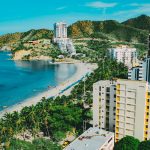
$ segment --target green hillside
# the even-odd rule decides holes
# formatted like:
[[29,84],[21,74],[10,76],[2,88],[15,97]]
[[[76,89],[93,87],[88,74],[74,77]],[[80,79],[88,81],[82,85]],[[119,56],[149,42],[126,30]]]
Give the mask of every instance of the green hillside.
[[69,25],[68,32],[69,36],[75,38],[92,37],[97,37],[97,38],[101,37],[102,33],[106,34],[107,36],[112,38],[112,37],[116,39],[117,40],[122,41],[133,42],[137,42],[142,43],[147,41],[144,41],[148,38],[146,38],[149,32],[138,29],[124,25],[116,21],[110,20],[106,20],[108,21],[79,21],[75,23],[70,26]]
[[150,17],[145,15],[141,15],[141,16],[134,18],[128,20],[122,23],[122,24],[136,28],[149,31],[150,33]]
[[[146,38],[147,40],[148,33],[150,30],[150,17],[146,16],[147,15],[143,15],[141,16],[128,20],[122,23],[113,20],[101,21],[79,21],[74,23],[68,27],[68,33],[69,37],[74,38],[90,38],[90,37],[94,38],[98,38],[105,39],[113,41],[123,42],[142,43],[146,43]],[[13,44],[19,42],[23,42],[31,40],[35,40],[44,38],[47,39],[52,39],[53,35],[53,31],[52,30],[44,29],[41,29],[37,30],[31,30],[26,32],[20,33],[19,32],[11,34],[7,34],[2,36],[0,36],[0,47],[4,46],[2,45]]]
[[8,34],[0,36],[0,47],[6,44],[12,44],[23,41],[23,42],[26,41],[35,40],[44,38],[49,39],[51,39],[53,35],[53,31],[45,29],[40,29],[38,30],[32,30],[25,32],[19,33],[19,32],[11,34]]

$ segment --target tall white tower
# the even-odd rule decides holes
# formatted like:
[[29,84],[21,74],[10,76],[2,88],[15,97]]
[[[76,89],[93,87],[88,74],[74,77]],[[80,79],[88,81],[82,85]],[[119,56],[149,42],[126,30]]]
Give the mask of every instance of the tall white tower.
[[59,23],[55,23],[54,26],[54,32],[55,38],[59,38],[64,39],[62,38],[67,38],[67,24],[63,22],[57,22]]

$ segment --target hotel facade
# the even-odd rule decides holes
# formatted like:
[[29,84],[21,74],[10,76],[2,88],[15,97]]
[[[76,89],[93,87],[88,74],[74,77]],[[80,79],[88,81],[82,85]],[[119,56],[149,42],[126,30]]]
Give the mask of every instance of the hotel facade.
[[116,98],[116,82],[114,81],[104,80],[106,81],[100,81],[94,84],[93,87],[93,127],[99,127],[99,128],[114,132],[115,128],[115,112],[116,102],[115,104]]
[[149,140],[150,136],[150,131],[147,129],[150,128],[150,114],[149,116],[150,110],[150,95],[148,83],[145,81],[139,81],[121,80],[117,80],[116,89],[116,112],[115,127],[116,125],[115,132],[115,140],[116,142],[127,135],[132,136],[139,139],[141,141],[145,140]]
[[[110,131],[114,131],[115,133],[115,140],[116,142],[127,135],[137,138],[142,141],[145,140],[149,140],[150,138],[150,131],[148,131],[148,128],[150,128],[150,115],[149,117],[150,109],[150,92],[148,82],[144,81],[135,81],[119,79],[116,81],[100,81],[94,84],[93,89],[93,126],[97,126],[100,128]],[[108,103],[109,105],[109,109],[107,109]],[[110,89],[109,92],[107,92],[107,89]],[[108,94],[112,96],[109,96],[108,98]]]
[[68,53],[74,55],[72,54],[76,54],[76,51],[74,47],[73,43],[71,39],[67,37],[67,24],[63,22],[57,22],[59,23],[55,23],[54,26],[54,38],[53,40],[55,44],[56,42],[59,48],[62,53]]
[[136,65],[137,63],[137,53],[136,48],[131,48],[125,45],[120,45],[122,46],[119,46],[115,48],[110,48],[109,50],[109,54],[112,59],[116,59],[118,63],[119,62],[123,63],[129,68],[130,68]]

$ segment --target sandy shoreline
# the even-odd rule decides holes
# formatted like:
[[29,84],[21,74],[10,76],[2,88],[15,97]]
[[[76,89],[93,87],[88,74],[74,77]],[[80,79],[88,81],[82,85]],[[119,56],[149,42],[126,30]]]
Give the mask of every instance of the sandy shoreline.
[[42,98],[43,97],[47,98],[59,96],[57,95],[69,95],[71,91],[72,87],[73,89],[74,84],[76,84],[80,81],[79,80],[83,79],[83,78],[86,74],[91,73],[95,68],[96,70],[96,65],[94,64],[82,63],[78,63],[74,65],[78,66],[77,67],[77,70],[75,74],[70,78],[66,81],[52,89],[50,89],[47,91],[41,93],[36,96],[30,98],[25,100],[22,102],[18,104],[11,106],[4,110],[0,112],[0,118],[6,113],[12,113],[14,111],[20,111],[23,107],[27,106],[36,105]]

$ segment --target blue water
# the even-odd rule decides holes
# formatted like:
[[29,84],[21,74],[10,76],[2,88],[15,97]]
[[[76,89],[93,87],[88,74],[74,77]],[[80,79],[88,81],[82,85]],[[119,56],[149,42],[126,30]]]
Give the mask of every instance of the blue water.
[[54,65],[49,63],[51,62],[47,61],[14,61],[10,60],[10,56],[11,57],[9,52],[0,52],[0,110],[2,110],[3,106],[11,106],[20,102],[26,99],[36,95],[40,93],[41,92],[48,90],[48,86],[56,86],[60,84],[72,76],[76,71],[76,66],[72,64],[62,64]]

